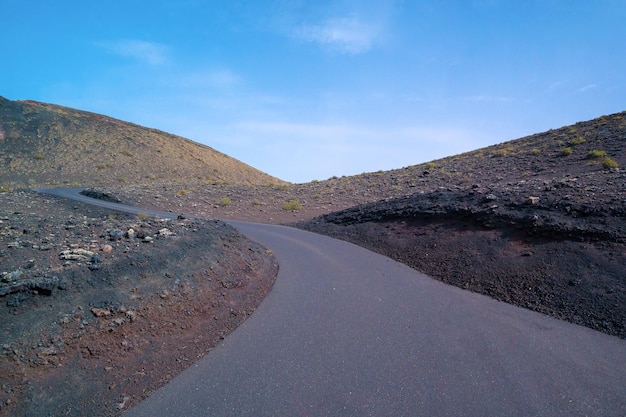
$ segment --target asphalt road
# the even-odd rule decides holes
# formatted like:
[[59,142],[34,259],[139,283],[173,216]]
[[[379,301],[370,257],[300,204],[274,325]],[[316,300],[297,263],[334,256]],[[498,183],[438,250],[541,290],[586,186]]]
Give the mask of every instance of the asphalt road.
[[273,251],[281,266],[275,286],[256,312],[212,351],[142,403],[125,413],[124,417],[193,416],[621,416],[626,416],[626,341],[440,283],[401,264],[351,244],[296,229],[278,226],[229,222],[244,234]]

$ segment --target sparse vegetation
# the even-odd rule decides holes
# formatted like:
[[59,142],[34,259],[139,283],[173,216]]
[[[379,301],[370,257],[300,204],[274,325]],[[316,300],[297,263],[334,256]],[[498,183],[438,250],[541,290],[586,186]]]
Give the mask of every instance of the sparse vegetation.
[[578,138],[570,140],[569,143],[572,146],[578,145],[586,142],[586,140],[584,137],[580,136]]
[[619,165],[616,161],[609,157],[607,157],[603,160],[602,164],[604,168],[608,169],[613,168],[617,168]]
[[[6,138],[23,138],[19,141],[9,140],[0,140],[0,155],[11,155],[10,161],[0,157],[0,175],[4,184],[14,189],[32,185],[27,182],[26,174],[34,180],[34,186],[58,186],[65,181],[78,181],[82,184],[118,185],[124,177],[124,182],[133,185],[152,184],[157,177],[170,185],[174,176],[187,180],[216,172],[227,183],[248,183],[258,185],[268,181],[281,182],[277,179],[212,149],[164,132],[135,125],[111,118],[54,105],[27,101],[13,101],[0,97],[0,118],[3,134]],[[12,120],[16,122],[4,123]]]
[[572,148],[571,147],[561,148],[560,154],[563,156],[568,156],[572,154],[573,152]]
[[231,205],[232,202],[230,198],[228,197],[223,197],[220,201],[219,205],[223,207],[225,207]]
[[591,150],[587,155],[587,159],[595,159],[602,158],[606,156],[606,151],[600,150]]
[[295,199],[291,199],[283,204],[282,209],[286,211],[298,211],[303,209],[303,207],[299,200]]
[[493,151],[491,155],[493,157],[504,157],[509,155],[510,150],[506,148],[501,148],[503,149],[498,149]]
[[176,194],[178,196],[186,196],[188,194],[187,190],[183,189],[179,190]]

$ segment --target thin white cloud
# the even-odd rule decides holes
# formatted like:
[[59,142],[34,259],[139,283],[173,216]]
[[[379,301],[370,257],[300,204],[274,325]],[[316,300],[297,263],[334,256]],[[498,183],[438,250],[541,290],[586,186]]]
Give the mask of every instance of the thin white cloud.
[[116,41],[109,41],[98,44],[109,52],[124,57],[131,58],[153,65],[161,65],[167,63],[168,59],[167,52],[168,48],[164,45],[157,43],[140,40],[120,40]]
[[344,53],[353,54],[360,54],[369,52],[382,34],[382,26],[371,22],[367,22],[355,16],[329,19],[318,25],[305,25],[301,26],[294,31],[294,36],[299,39],[318,44],[323,47]]
[[579,89],[578,92],[584,92],[593,89],[597,87],[597,84],[589,84],[591,85],[587,85]]

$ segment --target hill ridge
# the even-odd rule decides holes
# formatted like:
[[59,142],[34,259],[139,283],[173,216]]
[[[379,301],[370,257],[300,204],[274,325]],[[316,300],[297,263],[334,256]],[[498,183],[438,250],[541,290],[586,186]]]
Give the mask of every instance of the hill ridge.
[[255,185],[284,182],[279,179],[269,175],[208,146],[176,135],[95,113],[31,100],[13,101],[0,97],[0,170],[2,186],[8,188],[73,185],[78,186],[111,185],[128,183],[145,184],[184,182],[191,178],[208,183],[241,183]]

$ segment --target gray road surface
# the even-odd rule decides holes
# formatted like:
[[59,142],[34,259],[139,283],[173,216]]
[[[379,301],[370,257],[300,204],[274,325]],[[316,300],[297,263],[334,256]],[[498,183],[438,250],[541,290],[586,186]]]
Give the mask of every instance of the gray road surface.
[[194,416],[599,416],[626,416],[626,341],[440,283],[401,264],[351,244],[291,228],[236,222],[229,222],[246,235],[271,249],[280,263],[280,272],[274,288],[254,314],[210,353],[142,403],[125,413],[123,417]]

